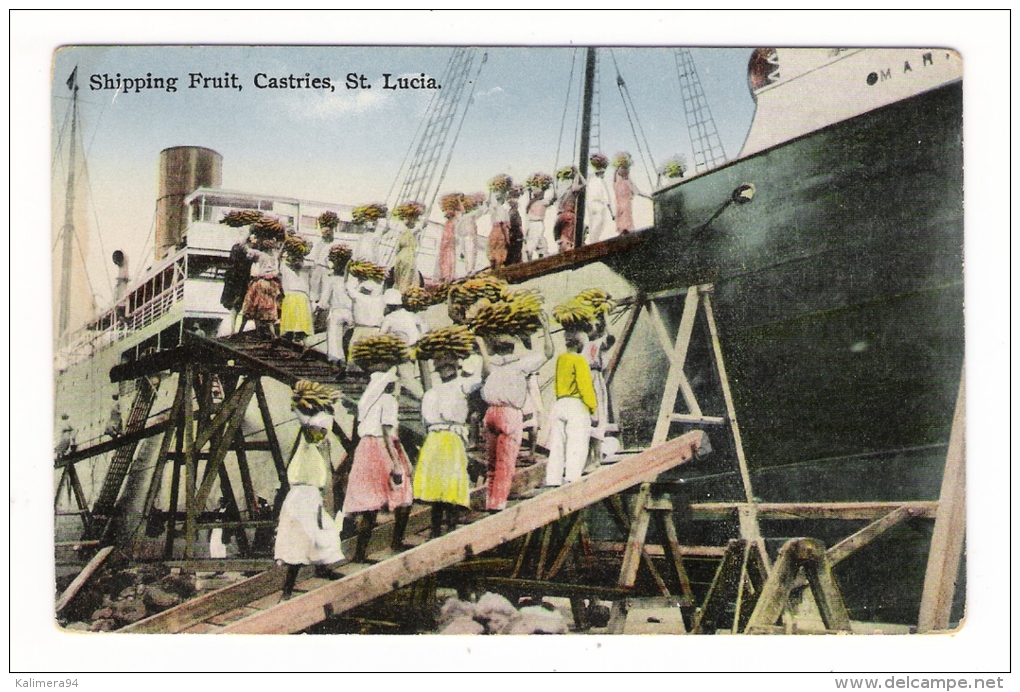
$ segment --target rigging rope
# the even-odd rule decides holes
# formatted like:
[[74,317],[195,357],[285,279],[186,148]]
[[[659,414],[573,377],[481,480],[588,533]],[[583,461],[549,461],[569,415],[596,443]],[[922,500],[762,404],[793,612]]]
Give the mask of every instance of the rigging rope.
[[559,167],[559,158],[561,150],[562,140],[566,117],[568,110],[570,95],[573,83],[573,77],[576,63],[577,49],[573,48],[572,59],[570,75],[568,79],[568,86],[561,122],[560,128],[557,140],[557,149],[553,172],[553,177]]
[[[386,196],[385,201],[387,205],[391,205],[391,201],[393,193],[398,183],[401,179],[402,174],[420,133],[427,123],[428,118],[422,118],[410,142],[406,153],[392,184]],[[444,69],[441,84],[447,82],[447,78],[452,68],[452,65],[459,51],[455,50],[451,54]],[[439,92],[434,90],[426,108],[426,113],[430,112],[439,96]]]
[[[646,150],[648,159],[654,169],[654,159],[637,115],[637,111],[625,82],[620,72],[619,66],[614,52],[610,49],[610,54],[613,60],[616,71],[616,80],[624,105],[625,110],[642,162],[650,188],[654,189],[650,173],[649,165],[645,157]],[[644,150],[640,140],[644,140]],[[638,134],[639,130],[641,135],[639,140]],[[638,125],[635,130],[635,121]]]
[[471,89],[457,128],[435,190],[429,202],[425,213],[423,217],[427,223],[432,211],[433,205],[447,173],[452,157],[468,111],[473,101],[473,96],[482,67],[487,62],[487,52],[484,52],[473,79],[471,83]]

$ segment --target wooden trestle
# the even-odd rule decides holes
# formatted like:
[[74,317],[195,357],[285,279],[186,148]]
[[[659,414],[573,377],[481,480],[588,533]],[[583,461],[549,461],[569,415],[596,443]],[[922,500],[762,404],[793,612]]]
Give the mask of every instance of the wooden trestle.
[[[787,601],[791,590],[810,585],[828,628],[846,630],[845,611],[830,568],[906,519],[947,517],[936,536],[947,547],[948,558],[931,562],[925,592],[925,627],[945,627],[962,540],[962,393],[942,502],[761,503],[754,496],[711,304],[711,284],[649,295],[638,294],[619,303],[629,313],[604,375],[610,383],[642,310],[647,311],[669,364],[652,444],[563,488],[535,490],[545,476],[543,460],[517,470],[514,492],[535,495],[438,538],[427,541],[428,508],[415,505],[408,529],[409,541],[420,545],[397,555],[385,551],[393,524],[384,520],[373,533],[371,547],[383,561],[375,565],[341,564],[336,582],[303,575],[293,600],[278,603],[285,572],[278,567],[126,627],[132,632],[298,632],[518,538],[520,553],[501,569],[475,574],[475,584],[508,593],[570,596],[578,629],[586,628],[584,601],[613,600],[608,632],[620,632],[642,567],[659,595],[686,607],[687,627],[694,633],[742,632],[752,624],[757,632],[789,631]],[[244,334],[219,341],[186,334],[182,346],[115,367],[110,376],[115,381],[155,376],[168,370],[179,374],[174,402],[166,420],[133,425],[118,444],[135,444],[143,437],[165,431],[144,506],[145,517],[151,513],[166,463],[173,463],[169,507],[176,508],[184,484],[184,569],[198,569],[193,553],[198,529],[216,526],[200,522],[203,508],[217,479],[226,498],[228,517],[242,517],[223,462],[228,452],[235,452],[247,509],[256,502],[245,450],[269,450],[282,486],[286,486],[286,464],[260,378],[268,377],[290,385],[300,379],[337,383],[337,372],[321,353],[278,341],[261,341]],[[699,428],[719,431],[732,438],[743,491],[740,501],[691,504],[683,508],[688,518],[739,523],[739,534],[723,546],[685,546],[677,533],[667,485],[656,483],[657,475],[709,450],[708,438]],[[623,559],[616,587],[553,581],[570,559],[579,573],[594,560],[585,515],[599,503],[627,540],[619,549]],[[759,526],[760,518],[866,520],[872,522],[829,548],[802,539],[778,555],[781,569],[775,572]],[[705,321],[725,411],[703,412],[685,372],[689,347],[697,319]],[[688,554],[720,561],[704,600],[697,604],[683,560]],[[246,443],[239,426],[252,399],[256,400],[267,440]],[[657,302],[682,296],[685,307],[675,334],[668,330]],[[367,378],[344,376],[339,383],[347,404],[354,406]],[[120,446],[104,443],[63,458],[56,466],[73,471],[74,461]],[[179,517],[171,511],[162,559],[171,561]],[[601,244],[580,249],[579,262],[598,261]],[[275,519],[249,517],[230,526],[253,527],[275,524]],[[350,456],[355,443],[337,425],[334,430]],[[655,523],[663,545],[646,544],[647,529]],[[223,402],[213,403],[213,378],[222,384]],[[675,425],[698,430],[670,438]],[[413,425],[414,412],[404,411],[401,422]],[[620,493],[635,488],[629,508]],[[352,538],[344,543],[345,553],[353,553]],[[206,461],[203,475],[198,474],[200,460]]]

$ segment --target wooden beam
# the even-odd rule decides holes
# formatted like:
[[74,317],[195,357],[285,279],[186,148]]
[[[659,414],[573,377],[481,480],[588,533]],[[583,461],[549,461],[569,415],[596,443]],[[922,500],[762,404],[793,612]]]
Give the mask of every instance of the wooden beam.
[[604,370],[604,374],[607,388],[611,385],[625,349],[629,342],[639,318],[645,302],[645,298],[643,294],[639,292],[635,297],[634,303],[629,312],[626,322],[610,359]]
[[197,489],[197,464],[195,444],[194,415],[191,394],[194,371],[190,364],[186,364],[181,375],[184,381],[183,418],[183,448],[185,472],[185,560],[193,557],[193,548],[197,538],[195,523],[198,511],[195,501],[195,497]]
[[735,592],[738,580],[741,576],[740,563],[746,547],[746,541],[739,539],[732,539],[728,543],[725,554],[717,569],[700,611],[691,630],[691,634],[714,634],[718,628],[718,621],[725,612],[731,594]]
[[[218,476],[227,452],[232,445],[235,436],[239,430],[249,403],[254,393],[254,386],[249,380],[235,392],[236,398],[228,418],[223,419],[221,425],[225,426],[223,433],[218,440],[207,466],[204,480],[195,497],[195,506],[199,512],[203,511],[215,481]],[[216,424],[214,420],[210,427]]]
[[961,374],[957,399],[932,539],[927,565],[918,622],[918,633],[948,629],[949,622],[963,548],[966,528],[965,508],[966,498],[965,438],[966,434],[965,399],[965,370]]
[[912,516],[910,507],[901,506],[874,522],[866,526],[828,549],[826,553],[830,564],[834,566],[873,541],[886,531]]
[[541,580],[519,579],[503,577],[480,576],[477,580],[480,585],[496,591],[506,591],[527,594],[539,594],[557,597],[586,597],[606,600],[621,599],[633,593],[631,591],[618,588],[581,585]]
[[[201,622],[207,618],[237,608],[282,589],[286,575],[286,568],[281,566],[219,590],[201,596],[122,628],[119,632],[134,633],[176,633]],[[193,564],[187,560],[181,564]]]
[[642,233],[628,233],[597,243],[582,246],[570,251],[556,254],[533,261],[502,267],[501,276],[510,283],[518,283],[563,270],[565,268],[578,268],[616,254],[628,252],[646,241]]
[[142,516],[146,518],[150,516],[160,489],[166,463],[168,459],[170,444],[175,435],[172,423],[180,419],[183,399],[183,393],[179,385],[175,394],[174,400],[165,423],[167,427],[162,438],[143,507]]
[[60,596],[56,603],[55,609],[58,614],[70,603],[80,590],[103,564],[113,550],[113,546],[108,546],[98,551]]
[[644,453],[599,470],[574,482],[555,488],[401,554],[225,627],[223,633],[274,633],[299,632],[324,619],[326,605],[336,615],[458,562],[466,557],[480,554],[638,483],[647,477],[657,475],[692,459],[703,446],[706,438],[703,432],[694,431]]
[[643,483],[635,500],[630,522],[630,529],[627,541],[627,548],[624,554],[617,586],[623,588],[631,588],[635,584],[648,528],[650,521],[650,516],[645,506],[650,498],[651,488],[650,483]]
[[[759,520],[763,519],[778,520],[876,520],[901,507],[907,508],[914,517],[934,519],[938,501],[901,501],[899,502],[803,502],[781,503],[756,503]],[[688,518],[699,520],[722,520],[735,518],[740,507],[748,504],[740,502],[719,502],[717,503],[693,503],[689,506],[690,512]]]
[[136,431],[127,433],[119,437],[96,444],[69,454],[65,454],[54,462],[54,468],[58,469],[76,464],[77,462],[103,454],[115,451],[127,445],[136,443],[143,439],[162,433],[172,425],[170,417],[166,419]]
[[246,509],[250,512],[254,512],[257,508],[257,498],[248,464],[244,438],[240,426],[235,432],[233,446],[241,479]]
[[[262,385],[261,378],[255,378],[255,393],[272,457],[280,481],[284,488],[288,486],[286,465],[275,429],[266,395]],[[274,511],[279,512],[278,508]]]
[[[671,422],[670,418],[676,406],[676,398],[683,380],[687,354],[698,310],[699,300],[699,292],[693,286],[685,298],[684,308],[675,340],[671,349],[666,349],[670,364],[665,383],[657,421],[652,440],[652,446],[660,444],[667,439]],[[663,319],[656,305],[653,301],[650,306],[656,318],[656,322],[665,331]]]

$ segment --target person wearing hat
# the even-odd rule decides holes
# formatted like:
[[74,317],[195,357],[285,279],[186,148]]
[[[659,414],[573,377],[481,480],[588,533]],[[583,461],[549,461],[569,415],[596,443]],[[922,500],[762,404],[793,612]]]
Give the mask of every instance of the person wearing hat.
[[529,188],[529,201],[527,207],[527,225],[525,233],[525,260],[530,261],[548,255],[548,247],[546,241],[546,233],[545,218],[548,207],[556,201],[555,193],[547,199],[545,189]]
[[69,453],[76,451],[76,440],[75,431],[69,420],[69,414],[65,412],[61,416],[61,422],[60,435],[55,450],[55,457],[58,459]]
[[118,394],[112,394],[112,403],[107,425],[105,428],[104,433],[115,439],[119,437],[123,434],[123,425],[122,414]]
[[469,508],[469,491],[468,460],[465,443],[467,438],[468,395],[481,386],[481,372],[471,377],[460,377],[459,361],[454,353],[438,353],[432,360],[440,381],[425,393],[421,405],[421,413],[427,434],[420,451],[414,477],[413,487],[415,499],[431,503],[431,538],[442,535],[444,518],[449,531],[456,527],[458,507]]
[[285,339],[301,343],[308,336],[314,333],[314,327],[309,296],[310,292],[310,267],[305,265],[305,255],[302,250],[307,249],[307,245],[295,247],[300,244],[286,245],[284,251],[285,260],[281,267],[281,281],[284,297],[281,304],[280,325],[281,334]]
[[629,166],[618,166],[615,172],[613,186],[616,205],[616,227],[619,234],[626,234],[634,231],[634,223],[632,207],[634,195],[651,199],[651,197],[641,192],[630,177],[630,170]]
[[541,313],[544,341],[544,351],[515,355],[515,339],[506,335],[496,335],[487,340],[477,339],[483,360],[484,384],[480,393],[487,406],[484,423],[487,440],[487,487],[486,510],[497,511],[505,509],[523,436],[523,410],[529,394],[529,377],[540,369],[554,355],[553,344],[546,315]]
[[385,312],[384,287],[383,283],[372,278],[359,279],[348,272],[347,290],[352,300],[352,313],[354,321],[354,326],[351,341],[356,341],[373,336],[379,333],[379,329]]
[[589,341],[583,327],[572,322],[570,327],[564,325],[567,351],[557,358],[555,381],[556,401],[550,413],[549,432],[547,443],[549,451],[546,478],[546,486],[557,486],[578,480],[582,475],[589,450],[589,440],[593,419],[597,410],[597,400],[589,366],[582,352]]
[[[384,291],[385,314],[380,325],[380,333],[385,334],[391,334],[399,338],[407,344],[414,344],[425,334],[429,331],[429,326],[419,314],[410,310],[406,304],[403,293],[394,288]],[[416,375],[416,366],[407,360],[398,366],[398,371],[400,386],[408,391],[416,398],[420,400],[425,392]]]
[[488,209],[491,221],[491,228],[488,243],[488,251],[490,268],[493,272],[498,273],[507,260],[510,241],[510,219],[506,191],[490,192],[488,203]]
[[[586,207],[587,243],[596,243],[600,241],[604,232],[609,226],[614,217],[611,205],[610,194],[605,178],[606,167],[602,164],[608,162],[604,156],[598,159],[596,154],[592,159],[594,170],[594,178],[590,179],[587,186],[586,201]],[[599,165],[595,165],[597,161]]]
[[477,260],[479,249],[479,240],[477,220],[487,209],[484,205],[485,197],[483,193],[477,193],[464,196],[461,201],[461,212],[456,220],[455,227],[457,242],[457,262],[455,266],[455,279],[474,273],[477,267]]
[[317,383],[301,379],[293,388],[292,407],[300,424],[296,447],[287,469],[288,490],[280,510],[274,554],[274,558],[288,567],[281,601],[291,597],[301,565],[316,564],[316,577],[334,578],[327,566],[343,559],[338,531],[334,520],[324,508],[322,490],[331,484],[332,468],[329,462],[328,436],[333,426],[333,400],[336,394]]
[[308,257],[311,262],[309,297],[313,303],[322,303],[324,284],[328,276],[332,273],[330,269],[329,254],[335,240],[335,232],[336,226],[331,225],[339,221],[327,221],[325,224],[320,216],[320,237],[313,245]]
[[328,359],[332,362],[340,364],[346,363],[344,340],[345,333],[354,324],[353,301],[348,291],[347,278],[345,271],[351,254],[338,248],[330,252],[328,260],[330,272],[323,276],[317,306],[328,311],[326,323],[327,327],[326,349]]
[[243,321],[241,331],[249,320],[255,321],[257,333],[264,337],[273,337],[278,323],[283,294],[280,278],[280,243],[270,238],[260,238],[253,233],[245,247],[245,254],[252,262],[248,289],[242,304]]
[[559,199],[557,217],[555,221],[553,230],[554,238],[562,253],[574,249],[576,238],[576,216],[578,197],[587,183],[576,169],[572,167],[569,177],[562,178],[558,176],[558,184],[561,188],[556,195]]
[[395,363],[391,361],[362,361],[358,365],[371,372],[370,381],[358,402],[358,432],[360,440],[354,453],[343,506],[344,515],[358,515],[356,549],[352,562],[368,563],[367,554],[372,531],[375,525],[378,511],[388,510],[394,513],[394,530],[390,546],[395,552],[405,549],[404,536],[413,498],[410,481],[412,468],[398,437],[398,403],[393,391],[397,376]]

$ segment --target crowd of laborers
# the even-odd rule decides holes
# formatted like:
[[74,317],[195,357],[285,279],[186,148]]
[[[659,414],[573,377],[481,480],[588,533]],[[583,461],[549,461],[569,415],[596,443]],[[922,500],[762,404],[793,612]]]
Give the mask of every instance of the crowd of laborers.
[[[536,373],[555,354],[548,315],[535,291],[513,290],[496,278],[480,277],[447,287],[445,300],[453,325],[429,331],[417,328],[416,310],[429,303],[417,288],[402,296],[402,305],[388,316],[406,312],[406,323],[416,322],[412,340],[404,340],[408,332],[380,329],[355,338],[348,351],[351,365],[369,374],[368,384],[357,403],[357,430],[359,441],[352,458],[342,509],[342,515],[355,521],[356,546],[352,561],[368,562],[369,541],[380,510],[393,513],[392,551],[406,550],[405,533],[413,502],[430,504],[432,538],[454,528],[470,505],[469,449],[478,441],[485,450],[486,470],[485,511],[496,512],[506,508],[523,438],[525,410],[535,404]],[[607,391],[600,370],[614,339],[606,334],[606,316],[613,304],[604,292],[592,289],[553,309],[552,316],[564,328],[566,351],[557,358],[554,384],[556,400],[547,417],[549,455],[545,485],[557,486],[578,480],[587,469],[596,467],[607,413]],[[332,576],[327,566],[342,559],[336,521],[326,510],[322,493],[332,491],[333,472],[326,446],[333,426],[336,391],[320,383],[301,381],[293,389],[292,406],[301,424],[298,444],[288,467],[289,489],[281,508],[274,557],[290,566],[283,594],[290,596],[300,565],[316,564],[320,576]],[[426,436],[413,461],[398,439],[398,396],[405,387],[419,400]],[[473,425],[472,413],[480,408],[478,426]],[[416,381],[420,371],[425,387]],[[541,333],[541,346],[533,341]]]
[[[618,153],[613,162],[615,169],[611,192],[605,176],[610,161],[604,154],[594,154],[590,159],[594,175],[586,181],[575,166],[567,166],[556,172],[555,179],[546,173],[535,173],[522,184],[516,184],[505,174],[494,177],[488,184],[488,194],[449,193],[441,198],[440,205],[446,219],[439,247],[437,276],[442,281],[450,281],[474,271],[479,253],[487,251],[490,269],[497,272],[503,267],[574,249],[580,241],[576,228],[578,200],[582,190],[586,190],[586,243],[599,242],[614,223],[618,234],[625,234],[634,231],[632,204],[634,195],[648,197],[638,189],[630,178],[631,156],[626,153]],[[486,249],[480,246],[476,219],[486,213],[490,216],[491,228]],[[555,203],[557,210],[552,236],[556,245],[551,251],[547,243],[545,222],[547,211]],[[522,215],[521,202],[526,192],[527,196]]]

